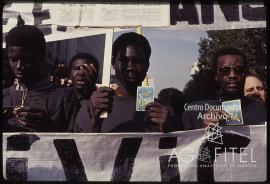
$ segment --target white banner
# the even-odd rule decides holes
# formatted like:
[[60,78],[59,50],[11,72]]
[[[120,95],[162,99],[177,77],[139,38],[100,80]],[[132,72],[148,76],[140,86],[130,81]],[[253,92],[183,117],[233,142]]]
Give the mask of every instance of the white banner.
[[255,126],[215,127],[206,129],[169,133],[164,134],[160,133],[125,133],[95,134],[87,133],[83,134],[59,133],[3,133],[3,177],[9,180],[46,181],[63,181],[67,180],[94,181],[265,181],[267,176],[266,172],[266,125],[253,125]]
[[5,6],[4,11],[5,14],[4,19],[10,17],[9,15],[20,14],[27,24],[32,24],[37,22],[37,18],[43,24],[50,24],[66,26],[81,26],[102,27],[115,26],[113,27],[126,26],[136,26],[140,25],[146,27],[153,27],[168,26],[170,22],[169,21],[170,12],[169,4],[155,3],[108,3],[78,3],[74,4],[68,3],[12,3],[11,5]]
[[266,28],[266,9],[262,1],[256,3],[252,2],[250,3],[234,1],[233,3],[227,3],[219,1],[208,1],[197,3],[193,2],[183,3],[172,3],[170,11],[171,13],[171,29],[192,30],[220,30],[233,29],[256,28]]
[[10,3],[5,5],[3,9],[3,33],[6,33],[20,22],[29,25],[35,25],[42,29],[47,41],[65,39],[65,34],[70,38],[74,38],[80,35],[77,31],[78,26],[85,28],[80,31],[84,34],[83,30],[89,28],[87,36],[95,34],[102,34],[106,31],[97,28],[114,27],[123,27],[127,28],[139,26],[146,27],[155,27],[186,30],[184,29],[201,30],[226,29],[237,29],[266,27],[266,9],[263,3],[251,3],[235,2],[232,4],[217,3],[216,1],[210,2],[209,0],[208,4],[191,2],[187,3],[151,3],[77,3],[75,4],[67,3]]
[[[24,22],[27,25],[36,25],[45,33],[46,41],[51,41],[63,39],[80,37],[84,36],[88,36],[96,34],[103,34],[106,32],[105,27],[117,27],[119,28],[114,31],[122,30],[119,27],[134,27],[138,26],[151,27],[155,27],[168,26],[170,21],[169,17],[170,15],[169,8],[169,4],[139,4],[129,3],[118,4],[114,3],[110,4],[92,3],[79,3],[75,4],[65,3],[19,3],[10,3],[4,6],[3,11],[3,33],[7,33],[11,29],[17,25],[18,21]],[[78,29],[78,26],[83,27]]]

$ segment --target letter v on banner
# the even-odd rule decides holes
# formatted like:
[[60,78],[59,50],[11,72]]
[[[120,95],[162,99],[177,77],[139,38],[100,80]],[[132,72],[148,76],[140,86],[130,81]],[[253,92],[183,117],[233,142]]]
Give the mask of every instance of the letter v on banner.
[[[109,87],[110,81],[110,69],[111,65],[112,49],[113,36],[114,30],[113,28],[110,28],[106,29],[105,47],[104,52],[103,72],[102,81],[102,86],[104,86]],[[108,115],[107,112],[102,112],[100,116],[100,118],[107,118]]]
[[111,181],[116,182],[126,182],[130,181],[130,180],[133,170],[135,159],[136,157],[142,141],[142,137],[137,137],[135,138],[123,138],[121,143],[115,160],[114,167],[112,172],[112,176]]

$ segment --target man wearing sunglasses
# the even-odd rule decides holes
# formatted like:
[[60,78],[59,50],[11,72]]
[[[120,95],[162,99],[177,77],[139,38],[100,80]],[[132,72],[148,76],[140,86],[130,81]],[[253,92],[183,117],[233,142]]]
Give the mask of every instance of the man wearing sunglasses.
[[241,106],[244,124],[250,125],[251,124],[260,124],[266,122],[266,111],[263,106],[252,99],[244,96],[244,88],[245,78],[248,70],[246,57],[244,53],[238,49],[233,47],[222,48],[217,51],[213,58],[212,62],[213,70],[215,73],[215,78],[217,89],[217,100],[211,100],[196,102],[188,105],[189,108],[186,108],[184,113],[182,117],[185,130],[186,129],[195,129],[207,127],[210,124],[218,124],[225,125],[226,118],[228,115],[221,107],[222,102],[240,99],[241,101]]

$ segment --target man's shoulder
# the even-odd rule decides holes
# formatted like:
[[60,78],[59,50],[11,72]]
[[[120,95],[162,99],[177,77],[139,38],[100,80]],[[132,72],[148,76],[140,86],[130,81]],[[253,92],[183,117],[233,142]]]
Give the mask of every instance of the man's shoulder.
[[73,90],[68,88],[64,89],[65,88],[57,88],[53,90],[46,94],[47,99],[48,97],[48,102],[51,104],[59,104],[57,105],[64,103],[64,104],[68,104],[72,102],[73,101],[74,101],[73,95]]
[[56,96],[60,95],[59,96],[69,97],[73,95],[74,93],[74,91],[72,87],[65,87],[61,88],[57,88],[51,91],[50,95]]

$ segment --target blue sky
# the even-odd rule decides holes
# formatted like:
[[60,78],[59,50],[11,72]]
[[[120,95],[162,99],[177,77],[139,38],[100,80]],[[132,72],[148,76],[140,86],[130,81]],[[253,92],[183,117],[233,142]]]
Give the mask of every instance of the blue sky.
[[[191,79],[190,74],[190,69],[192,64],[198,60],[199,53],[198,51],[199,47],[198,44],[201,37],[208,37],[205,31],[178,30],[174,30],[153,28],[143,28],[142,33],[149,41],[152,49],[152,53],[150,59],[150,67],[148,72],[148,76],[155,78],[155,85],[156,97],[160,90],[164,88],[173,87],[178,89],[182,91],[186,83]],[[119,33],[116,33],[115,36],[116,37],[123,33],[123,32]]]

